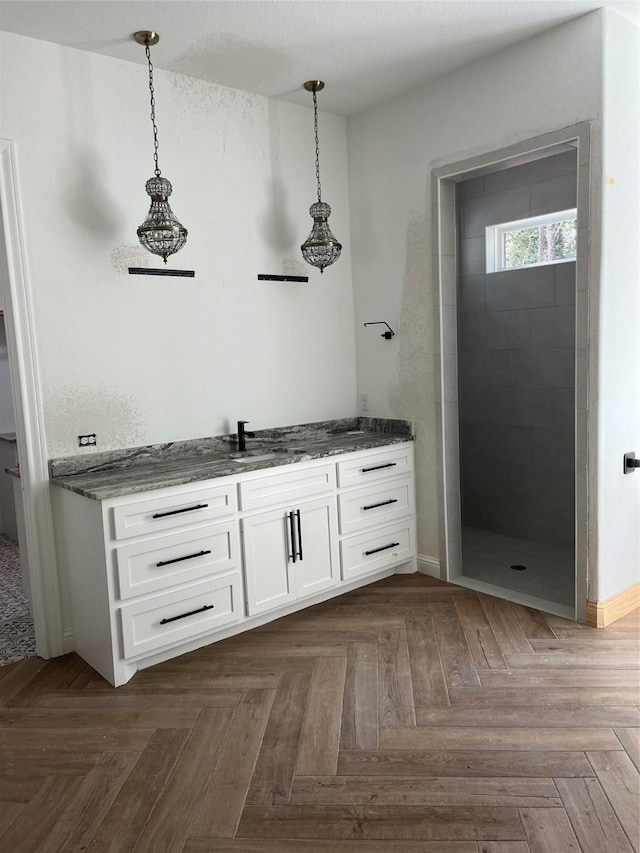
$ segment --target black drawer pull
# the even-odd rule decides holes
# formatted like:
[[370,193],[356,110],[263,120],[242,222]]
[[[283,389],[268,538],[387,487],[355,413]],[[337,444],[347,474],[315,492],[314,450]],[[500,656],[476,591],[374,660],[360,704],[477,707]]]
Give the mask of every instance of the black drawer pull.
[[390,549],[399,545],[400,543],[396,542],[382,547],[370,550],[364,552],[365,556],[367,556],[383,551]]
[[160,567],[172,564],[206,555],[212,553],[211,550],[202,550],[200,552],[169,560],[156,563],[156,567]]
[[298,556],[300,560],[303,560],[302,540],[301,519],[301,514],[299,509],[296,510],[297,526],[298,550]]
[[184,508],[160,513],[153,514],[152,518],[156,519],[173,515],[200,509],[208,507],[208,504],[200,504]]
[[388,463],[372,467],[360,469],[362,473],[366,473],[391,467],[394,467],[398,464],[394,462],[392,463]]
[[398,502],[398,499],[390,499],[388,500],[371,505],[361,507],[364,512],[365,511],[380,507]]
[[161,625],[167,624],[199,613],[204,612],[211,609],[215,609],[213,605],[206,605],[200,608],[177,616],[169,618],[161,619],[160,622]]
[[289,529],[291,548],[291,553],[289,556],[289,560],[294,564],[297,560],[298,556],[296,548],[294,526],[294,515],[293,511],[286,514],[289,525]]

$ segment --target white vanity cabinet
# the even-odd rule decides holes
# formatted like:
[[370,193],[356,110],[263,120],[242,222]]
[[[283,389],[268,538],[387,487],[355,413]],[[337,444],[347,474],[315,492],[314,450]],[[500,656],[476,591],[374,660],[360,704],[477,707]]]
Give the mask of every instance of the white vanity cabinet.
[[116,686],[125,683],[140,666],[140,661],[153,653],[171,655],[171,651],[183,643],[227,627],[244,618],[244,596],[237,508],[237,484],[231,478],[98,501],[90,500],[64,489],[53,489],[53,503],[58,561],[65,575],[70,598],[74,646],[79,655]]
[[242,521],[242,533],[244,552],[247,610],[249,616],[260,614],[337,586],[339,579],[336,533],[336,518],[335,495],[321,499],[245,517]]
[[415,511],[413,464],[413,444],[403,444],[375,451],[364,452],[337,463],[341,569],[343,582],[369,575],[386,567],[409,563],[411,572],[416,570]]
[[272,471],[249,475],[239,483],[240,508],[248,512],[241,521],[245,571],[247,614],[253,616],[330,589],[339,583],[337,541],[337,518],[335,488],[336,482],[335,463],[316,462],[288,466]]
[[403,443],[280,466],[104,500],[92,500],[61,487],[52,489],[57,552],[63,591],[68,593],[74,650],[114,685],[124,684],[138,670],[284,615],[397,571],[416,571],[412,442]]

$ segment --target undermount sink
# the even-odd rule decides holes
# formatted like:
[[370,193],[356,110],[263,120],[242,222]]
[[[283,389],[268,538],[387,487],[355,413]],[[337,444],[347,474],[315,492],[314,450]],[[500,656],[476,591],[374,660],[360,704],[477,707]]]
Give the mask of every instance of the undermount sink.
[[286,457],[290,455],[286,452],[281,452],[274,451],[258,454],[248,455],[240,457],[234,457],[232,461],[242,464],[248,464],[280,458]]
[[304,455],[307,451],[301,448],[293,449],[279,448],[274,450],[260,452],[250,451],[240,452],[233,454],[232,459],[235,463],[245,464],[285,458],[289,458],[296,455]]

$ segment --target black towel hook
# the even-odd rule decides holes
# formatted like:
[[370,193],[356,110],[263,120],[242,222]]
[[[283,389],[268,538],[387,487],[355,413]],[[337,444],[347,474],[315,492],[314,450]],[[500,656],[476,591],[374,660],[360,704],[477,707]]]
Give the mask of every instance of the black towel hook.
[[371,325],[383,325],[387,326],[388,331],[386,331],[380,336],[387,340],[391,340],[391,339],[395,334],[389,325],[389,324],[384,321],[376,321],[374,322],[364,323],[364,327]]

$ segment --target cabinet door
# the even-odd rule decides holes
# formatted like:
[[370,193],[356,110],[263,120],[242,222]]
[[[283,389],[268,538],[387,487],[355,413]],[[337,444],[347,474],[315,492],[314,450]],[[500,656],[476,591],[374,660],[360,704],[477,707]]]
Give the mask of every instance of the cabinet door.
[[334,587],[338,582],[338,562],[335,541],[335,532],[337,528],[337,516],[334,498],[299,505],[294,512],[296,545],[298,557],[292,568],[294,573],[297,597],[302,598]]
[[246,517],[242,521],[245,563],[245,579],[248,615],[255,615],[281,607],[298,598],[307,597],[336,586],[339,580],[337,547],[336,543],[337,517],[335,497],[320,500]]
[[292,557],[291,528],[288,514],[290,510],[282,509],[247,517],[242,521],[243,541],[244,546],[247,607],[248,615],[252,616],[285,605],[296,598],[295,581],[292,571],[293,566]]

